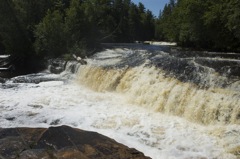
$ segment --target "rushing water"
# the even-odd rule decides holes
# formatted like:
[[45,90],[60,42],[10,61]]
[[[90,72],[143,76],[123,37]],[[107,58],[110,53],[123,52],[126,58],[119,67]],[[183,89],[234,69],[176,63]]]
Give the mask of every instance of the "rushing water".
[[90,58],[87,65],[80,65],[75,62],[68,62],[65,71],[60,74],[53,74],[47,71],[37,74],[15,77],[0,85],[0,121],[1,127],[47,127],[57,125],[68,125],[83,129],[95,131],[106,135],[128,146],[133,147],[141,151],[146,155],[156,159],[170,159],[174,158],[185,159],[193,158],[200,159],[236,159],[240,152],[240,85],[238,73],[239,65],[239,60],[234,53],[234,58],[215,56],[211,53],[200,53],[193,54],[189,52],[181,53],[177,50],[171,50],[168,46],[138,45],[118,45],[107,49]]

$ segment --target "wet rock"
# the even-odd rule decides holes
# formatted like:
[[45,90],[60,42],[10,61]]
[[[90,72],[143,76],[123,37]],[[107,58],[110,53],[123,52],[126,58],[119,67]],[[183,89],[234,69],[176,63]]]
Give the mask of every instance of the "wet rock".
[[0,77],[0,83],[5,83],[6,80],[5,79]]
[[10,80],[14,83],[33,83],[38,84],[42,82],[55,81],[60,81],[63,79],[59,79],[54,77],[45,77],[43,76],[48,74],[46,73],[41,73],[36,74],[31,74],[20,76],[15,77]]
[[108,158],[121,159],[149,159],[149,157],[144,156],[144,154],[134,149],[125,146],[105,136],[99,134],[95,132],[84,131],[79,129],[72,128],[67,126],[59,126],[61,127],[40,128],[14,128],[0,129],[0,156],[3,158],[35,159],[40,158],[44,158],[49,159],[53,158],[70,159],[78,158],[85,159],[104,159]]
[[55,59],[53,59],[49,60],[48,64],[49,62],[49,68],[50,72],[55,74],[59,74],[65,70],[65,68],[67,61],[59,58]]
[[9,117],[5,118],[6,120],[11,121],[15,120],[15,117]]

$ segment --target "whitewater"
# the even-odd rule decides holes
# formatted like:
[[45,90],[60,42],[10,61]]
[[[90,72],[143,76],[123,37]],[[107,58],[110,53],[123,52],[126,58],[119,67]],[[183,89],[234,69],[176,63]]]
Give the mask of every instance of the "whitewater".
[[[175,54],[170,56],[168,52],[169,47],[162,46],[118,45],[100,52],[87,60],[88,65],[81,65],[76,62],[68,62],[65,67],[65,71],[60,74],[53,74],[47,70],[40,73],[16,77],[8,80],[4,83],[0,83],[0,125],[5,128],[14,127],[47,127],[61,125],[67,125],[86,130],[95,131],[112,138],[121,143],[134,148],[155,159],[238,159],[240,152],[240,119],[239,83],[236,78],[231,81],[223,71],[216,72],[214,68],[202,66],[200,62],[208,58],[202,57],[197,59],[193,57],[179,57]],[[179,64],[186,66],[183,70],[176,71],[175,67],[167,70],[164,66],[169,65],[175,66]],[[233,73],[228,65],[227,74]],[[209,60],[215,61],[219,58],[215,57]],[[222,57],[219,61],[225,60]],[[172,65],[169,61],[173,61]],[[190,65],[192,69],[189,71]]]

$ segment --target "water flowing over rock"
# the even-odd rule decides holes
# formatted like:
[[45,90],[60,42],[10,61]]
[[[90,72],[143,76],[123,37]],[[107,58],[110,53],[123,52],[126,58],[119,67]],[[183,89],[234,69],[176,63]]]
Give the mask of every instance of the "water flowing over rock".
[[74,73],[76,73],[77,69],[78,69],[79,65],[85,65],[88,63],[85,60],[80,58],[81,57],[76,57],[76,54],[74,57],[75,60],[70,60],[68,61],[60,58],[52,59],[48,60],[48,70],[52,73],[56,74],[60,74],[61,73],[67,69],[68,69],[67,71]]
[[[91,64],[81,67],[78,73],[78,78],[80,82],[97,91],[114,91],[125,94],[130,102],[158,112],[180,116],[192,121],[205,124],[240,124],[240,62],[238,54],[231,54],[229,56],[225,54],[221,55],[214,53],[181,51],[158,46],[148,45],[118,45],[95,55]],[[206,57],[209,53],[210,57]]]
[[75,129],[67,126],[58,126],[60,127],[40,128],[12,128],[0,129],[0,157],[3,158],[36,159],[41,158],[52,159],[50,158],[72,159],[76,158],[77,159],[104,159],[108,158],[121,159],[147,159],[150,157],[145,157],[142,153],[132,148],[129,148],[105,136],[99,134],[95,132],[84,131],[79,129]]
[[[217,53],[180,50],[176,47],[136,44],[105,44],[106,49],[85,60],[87,64],[83,65],[76,60],[65,62],[61,73],[53,74],[50,69],[40,73],[21,76],[9,79],[4,79],[0,86],[0,111],[0,124],[4,127],[45,127],[61,125],[67,125],[87,130],[95,131],[110,137],[123,144],[136,148],[155,159],[163,158],[184,159],[188,158],[231,159],[239,159],[240,135],[240,78],[239,74],[240,66],[240,59],[237,53]],[[61,147],[48,145],[42,140],[38,145],[34,144],[30,146],[48,146],[55,151],[49,155],[58,155],[66,150]],[[45,155],[45,151],[37,150],[41,154]],[[21,155],[31,154],[25,151]],[[61,141],[53,141],[54,145]]]

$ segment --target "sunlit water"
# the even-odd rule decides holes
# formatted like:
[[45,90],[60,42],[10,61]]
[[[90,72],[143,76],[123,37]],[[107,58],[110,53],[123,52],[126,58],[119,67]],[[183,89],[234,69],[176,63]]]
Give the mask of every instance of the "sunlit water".
[[[102,65],[109,67],[117,63],[121,63],[121,57],[126,53],[131,54],[133,50],[120,49],[116,50],[109,50],[98,54],[97,58],[88,59],[88,65],[77,68],[75,74],[69,73],[70,65],[67,66],[67,70],[58,76],[47,72],[28,76],[17,77],[21,81],[12,79],[1,85],[0,90],[0,123],[1,127],[46,127],[60,125],[67,125],[87,130],[96,131],[112,138],[119,142],[142,151],[146,155],[156,159],[206,159],[233,159],[238,158],[231,153],[236,153],[240,146],[240,127],[237,119],[229,120],[227,125],[223,114],[216,123],[210,116],[208,121],[196,117],[199,113],[191,111],[191,106],[201,105],[201,109],[203,104],[196,99],[190,99],[182,101],[186,97],[184,91],[192,98],[197,94],[202,96],[198,97],[203,101],[207,96],[208,90],[201,90],[190,85],[171,78],[165,78],[153,67],[146,68],[141,64],[130,69],[124,66],[116,68],[105,69],[101,68]],[[235,93],[235,96],[226,96],[223,89],[213,95],[214,100],[225,95],[226,97],[225,104],[229,99],[236,103],[225,105],[232,108],[238,113],[239,103],[238,97],[235,99],[236,93],[231,89],[226,90]],[[177,111],[165,108],[163,105],[172,106],[185,105],[187,110],[181,110],[182,115]],[[38,83],[40,82],[31,83],[22,81],[28,79],[49,79]],[[205,107],[212,102],[209,97]],[[208,118],[207,114],[201,113],[202,117]],[[200,107],[194,110],[201,112]],[[213,87],[211,91],[218,91]],[[201,123],[208,123],[206,126]],[[160,90],[168,88],[170,90]],[[147,62],[143,62],[145,66]],[[181,98],[179,94],[183,94]],[[168,98],[168,100],[161,99]]]

